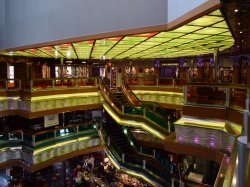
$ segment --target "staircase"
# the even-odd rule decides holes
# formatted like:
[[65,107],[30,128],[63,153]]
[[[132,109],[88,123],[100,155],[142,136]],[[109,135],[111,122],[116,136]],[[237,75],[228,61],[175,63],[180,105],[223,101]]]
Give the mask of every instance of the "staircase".
[[114,104],[119,110],[122,110],[122,105],[130,105],[132,104],[128,101],[126,96],[125,96],[123,92],[115,92],[117,93],[112,93],[112,95],[110,95],[110,98],[111,100]]

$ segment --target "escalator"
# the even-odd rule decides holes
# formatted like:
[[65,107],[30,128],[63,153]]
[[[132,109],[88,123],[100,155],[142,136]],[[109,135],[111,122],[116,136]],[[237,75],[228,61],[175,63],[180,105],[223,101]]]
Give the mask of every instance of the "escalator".
[[[99,88],[102,98],[102,104],[104,108],[109,114],[118,124],[123,125],[142,128],[150,133],[154,136],[164,141],[170,133],[172,128],[169,126],[168,119],[166,119],[164,113],[159,112],[161,108],[157,104],[149,102],[141,102],[137,99],[133,99],[134,95],[130,93],[124,91],[119,93],[111,93],[104,83],[100,80]],[[161,111],[164,112],[164,109]]]
[[153,157],[146,154],[141,153],[138,149],[138,145],[135,139],[130,132],[129,129],[118,124],[107,114],[105,114],[104,119],[102,125],[103,134],[102,136],[107,138],[103,138],[110,152],[109,152],[123,169],[123,171],[131,170],[134,172],[127,172],[132,175],[137,174],[141,178],[153,186],[171,186],[171,178],[177,178],[172,174],[171,174],[169,170],[162,165],[158,160]]

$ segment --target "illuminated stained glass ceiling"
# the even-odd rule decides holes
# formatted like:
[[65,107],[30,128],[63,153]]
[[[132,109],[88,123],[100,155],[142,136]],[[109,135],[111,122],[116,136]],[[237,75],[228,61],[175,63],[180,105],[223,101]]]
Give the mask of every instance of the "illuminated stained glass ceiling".
[[33,49],[28,49],[4,54],[11,55],[57,58],[78,59],[122,59],[126,58],[130,59],[139,58],[167,58],[185,56],[191,56],[203,54],[213,53],[214,48],[219,48],[220,52],[233,46],[234,42],[234,39],[219,9],[209,14],[195,20],[174,30],[165,32],[159,32],[139,34],[127,36],[119,36],[117,37],[71,43],[49,46]]

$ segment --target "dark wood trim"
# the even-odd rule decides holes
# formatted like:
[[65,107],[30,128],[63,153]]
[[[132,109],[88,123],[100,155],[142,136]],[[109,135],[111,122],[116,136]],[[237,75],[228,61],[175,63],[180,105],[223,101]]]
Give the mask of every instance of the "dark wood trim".
[[0,96],[1,96],[4,97],[2,96],[7,96],[7,92],[5,91],[0,91]]
[[0,117],[12,115],[15,115],[15,110],[2,110],[4,111],[0,111]]
[[192,106],[187,105],[183,106],[183,115],[191,116],[195,116],[201,118],[210,118],[221,119],[226,120],[228,118],[227,113],[227,109],[225,108],[216,108],[200,106]]
[[243,117],[244,119],[243,111],[236,110],[234,109],[228,108],[227,111],[228,120],[235,123],[242,125],[243,123]]
[[110,32],[95,34],[90,35],[71,38],[65,39],[46,42],[34,44],[29,45],[6,49],[7,52],[21,50],[40,47],[58,45],[66,43],[70,43],[83,41],[100,39],[114,37],[119,36],[123,36],[137,34],[151,32],[156,32],[172,30],[186,23],[204,15],[208,13],[221,7],[221,5],[220,0],[209,0],[196,8],[180,17],[173,21],[167,24],[156,25],[137,28],[132,28],[124,30],[119,30]]
[[189,144],[183,144],[172,141],[166,141],[162,143],[148,141],[144,141],[138,140],[138,143],[142,145],[154,148],[161,149],[166,150],[164,151],[171,152],[176,154],[189,155],[196,156],[201,158],[214,161],[218,163],[221,163],[222,159],[223,161],[224,154],[218,150],[208,148]]
[[179,105],[173,104],[162,103],[156,102],[162,107],[168,109],[172,109],[181,110],[182,111],[183,110],[183,106],[181,102]]

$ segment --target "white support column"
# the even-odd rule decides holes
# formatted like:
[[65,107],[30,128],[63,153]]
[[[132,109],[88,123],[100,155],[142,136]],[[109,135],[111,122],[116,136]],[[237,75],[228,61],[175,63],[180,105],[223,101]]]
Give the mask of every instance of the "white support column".
[[250,144],[249,146],[247,142],[247,138],[246,136],[242,136],[238,138],[238,183],[239,187],[245,187],[249,185],[250,181],[249,175],[250,159]]

